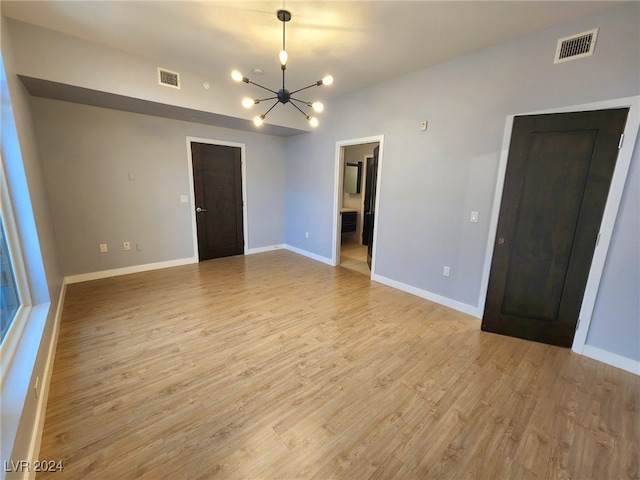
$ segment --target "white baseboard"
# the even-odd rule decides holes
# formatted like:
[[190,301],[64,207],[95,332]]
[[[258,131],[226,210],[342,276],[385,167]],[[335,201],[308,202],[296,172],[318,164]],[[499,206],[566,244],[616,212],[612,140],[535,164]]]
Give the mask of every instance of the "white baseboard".
[[71,284],[128,274],[148,271],[165,268],[190,264],[199,262],[196,257],[192,257],[175,260],[139,265],[108,270],[75,275],[65,277],[64,280],[65,284]]
[[285,244],[277,244],[279,245],[274,245],[270,246],[247,249],[245,252],[245,255],[249,255],[262,253],[266,252],[285,248]]
[[[479,308],[438,295],[388,278],[380,275],[374,274],[372,280],[379,282],[406,292],[473,316],[481,320],[483,312]],[[582,354],[593,359],[640,376],[640,362],[624,357],[590,345],[585,345]]]
[[397,289],[417,296],[464,313],[471,315],[477,318],[482,318],[482,313],[478,307],[459,302],[443,296],[424,290],[418,288],[374,273],[372,280]]
[[45,419],[45,416],[54,364],[60,326],[66,292],[66,284],[63,283],[60,293],[58,304],[55,315],[53,328],[46,361],[41,382],[40,396],[39,396],[29,451],[29,461],[32,466],[36,460],[39,460],[39,455]]
[[315,254],[289,245],[284,244],[284,248],[295,253],[299,254],[312,259],[329,265],[334,267],[332,259]]
[[[471,315],[477,318],[481,318],[483,313],[478,307],[462,303],[407,284],[402,283],[374,273],[370,279],[377,282],[420,297],[464,313]],[[288,245],[284,245],[284,248],[293,252],[334,267],[332,259],[325,257]]]
[[[68,276],[64,278],[64,284],[70,284],[77,283],[111,277],[154,270],[195,263],[199,263],[196,257],[182,259],[134,266],[88,273]],[[284,244],[278,244],[269,246],[253,248],[245,250],[245,255],[252,255],[281,249],[285,249],[327,264],[332,265],[331,259],[317,255],[301,249]]]
[[583,355],[593,359],[621,369],[640,376],[640,362],[607,351],[599,348],[588,345],[585,345],[582,352]]

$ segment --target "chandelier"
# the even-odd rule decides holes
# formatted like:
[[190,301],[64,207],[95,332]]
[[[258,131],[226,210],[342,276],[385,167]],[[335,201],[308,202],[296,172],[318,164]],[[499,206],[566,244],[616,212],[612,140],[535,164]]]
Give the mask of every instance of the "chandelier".
[[279,60],[281,65],[282,75],[282,88],[276,91],[254,82],[245,77],[239,71],[235,70],[231,74],[233,81],[242,82],[253,85],[268,91],[275,95],[267,98],[253,98],[245,97],[242,101],[242,105],[246,108],[250,108],[255,105],[265,101],[276,100],[274,104],[263,114],[253,118],[253,123],[258,127],[262,126],[267,115],[278,103],[289,104],[298,110],[307,120],[312,127],[318,126],[318,119],[304,112],[300,107],[308,107],[319,113],[323,111],[324,107],[322,103],[317,101],[313,102],[306,101],[293,97],[294,94],[316,86],[329,85],[333,84],[333,77],[329,75],[325,76],[324,78],[305,87],[292,91],[287,90],[285,86],[285,74],[288,57],[285,47],[285,23],[291,20],[291,13],[286,10],[282,9],[277,11],[277,17],[282,23],[282,49],[279,54]]

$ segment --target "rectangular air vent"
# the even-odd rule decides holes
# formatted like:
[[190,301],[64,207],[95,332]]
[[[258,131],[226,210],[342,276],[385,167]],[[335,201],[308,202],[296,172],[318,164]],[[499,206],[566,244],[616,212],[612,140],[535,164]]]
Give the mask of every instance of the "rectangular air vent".
[[554,63],[558,63],[576,59],[592,55],[594,51],[598,30],[599,29],[595,29],[560,39],[558,41]]
[[158,81],[160,85],[166,86],[178,89],[180,89],[180,84],[179,73],[166,70],[167,69],[158,68]]

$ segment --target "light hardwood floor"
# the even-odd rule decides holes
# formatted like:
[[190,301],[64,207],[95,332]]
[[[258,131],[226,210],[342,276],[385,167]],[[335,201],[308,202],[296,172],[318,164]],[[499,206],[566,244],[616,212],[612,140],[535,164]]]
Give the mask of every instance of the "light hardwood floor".
[[38,479],[368,479],[437,479],[638,478],[640,377],[555,347],[481,332],[479,320],[371,281],[365,276],[343,268],[333,268],[283,250],[68,285],[39,459],[63,460],[64,471],[39,475]]

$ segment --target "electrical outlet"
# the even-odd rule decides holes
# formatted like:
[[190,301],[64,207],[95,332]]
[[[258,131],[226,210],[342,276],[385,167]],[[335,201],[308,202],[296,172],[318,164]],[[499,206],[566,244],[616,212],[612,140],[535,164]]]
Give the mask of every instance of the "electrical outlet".
[[131,250],[131,246],[130,242],[123,242],[123,250],[125,251],[129,251]]
[[108,251],[108,249],[107,244],[100,244],[99,247],[101,253],[107,253]]
[[444,266],[442,275],[448,277],[450,276],[450,267],[448,266]]
[[420,131],[426,131],[427,129],[428,122],[426,121],[421,121],[419,127]]

